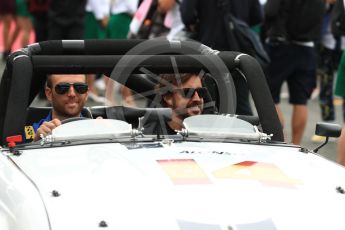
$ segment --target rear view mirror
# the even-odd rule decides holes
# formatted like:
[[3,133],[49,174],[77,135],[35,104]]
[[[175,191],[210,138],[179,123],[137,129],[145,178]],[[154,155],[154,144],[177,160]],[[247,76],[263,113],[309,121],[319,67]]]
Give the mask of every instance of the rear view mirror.
[[331,123],[319,122],[316,125],[316,127],[315,134],[319,136],[332,137],[338,137],[341,135],[341,131],[342,127],[338,124]]
[[322,122],[318,122],[316,125],[315,134],[319,136],[323,136],[326,137],[326,141],[314,150],[315,153],[321,148],[328,143],[329,137],[339,137],[341,134],[342,127],[338,124],[328,123]]

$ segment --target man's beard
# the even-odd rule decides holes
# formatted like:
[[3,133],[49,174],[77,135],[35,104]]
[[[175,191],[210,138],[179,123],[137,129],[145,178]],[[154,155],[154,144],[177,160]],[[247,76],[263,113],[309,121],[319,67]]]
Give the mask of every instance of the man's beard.
[[76,102],[77,103],[77,107],[71,111],[72,110],[68,110],[67,105],[65,104],[60,105],[62,104],[55,105],[55,110],[60,117],[67,118],[76,117],[80,115],[81,107],[83,107],[84,106]]
[[195,103],[188,104],[186,108],[174,109],[175,112],[180,119],[183,120],[188,117],[193,116],[190,114],[188,114],[188,109],[194,107],[198,107],[202,113],[202,104],[197,102],[193,102]]

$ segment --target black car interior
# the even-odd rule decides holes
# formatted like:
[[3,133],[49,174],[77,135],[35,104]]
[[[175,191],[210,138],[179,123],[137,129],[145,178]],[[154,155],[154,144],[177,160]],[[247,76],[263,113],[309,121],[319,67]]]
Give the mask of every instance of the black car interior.
[[[255,122],[259,121],[264,133],[273,134],[272,141],[284,141],[282,129],[262,70],[258,63],[252,57],[235,52],[220,52],[216,54],[209,52],[209,48],[198,43],[185,41],[181,42],[171,42],[166,40],[152,41],[152,48],[131,56],[132,49],[146,42],[145,46],[151,41],[135,40],[77,40],[73,41],[63,40],[55,40],[36,43],[11,54],[7,60],[0,86],[0,145],[4,145],[6,137],[21,134],[25,124],[36,122],[46,116],[50,108],[33,108],[29,106],[40,90],[44,87],[46,75],[53,73],[59,74],[90,73],[103,73],[114,80],[128,87],[139,94],[152,89],[155,84],[150,78],[142,77],[141,67],[156,73],[174,73],[175,69],[171,67],[171,58],[175,60],[180,72],[197,72],[201,69],[208,71],[204,63],[212,63],[213,59],[217,58],[222,60],[228,70],[240,70],[246,80],[258,114],[259,119],[248,119]],[[95,117],[99,115],[105,118],[111,118],[124,120],[131,123],[135,128],[138,124],[138,118],[149,109],[139,109],[123,107],[110,107],[85,108],[85,117]],[[228,100],[221,99],[231,99],[231,95],[227,91],[228,83],[223,77],[214,74],[210,75],[215,81],[219,92],[224,92],[224,95],[218,95],[217,108],[212,108],[206,113],[213,113],[217,110],[221,114],[235,113]],[[156,113],[162,113],[169,117],[167,111],[160,110]],[[130,56],[130,62],[122,57]],[[164,50],[164,52],[157,54],[157,50]],[[151,108],[150,112],[156,110]],[[213,100],[210,96],[209,101]]]

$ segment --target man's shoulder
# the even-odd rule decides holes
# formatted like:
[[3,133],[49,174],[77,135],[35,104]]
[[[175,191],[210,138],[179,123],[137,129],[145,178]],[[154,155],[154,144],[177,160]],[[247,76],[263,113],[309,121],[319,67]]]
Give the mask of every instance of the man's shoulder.
[[33,126],[35,133],[39,127],[45,122],[48,122],[52,120],[52,114],[50,111],[49,114],[44,118],[39,121],[32,124],[32,128]]

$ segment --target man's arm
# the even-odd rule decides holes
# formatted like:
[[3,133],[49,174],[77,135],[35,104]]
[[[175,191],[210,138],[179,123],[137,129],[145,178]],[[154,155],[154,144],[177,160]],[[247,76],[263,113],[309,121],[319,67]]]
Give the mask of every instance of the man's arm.
[[159,0],[158,3],[159,3],[158,8],[159,12],[164,13],[168,12],[170,10],[175,6],[176,2],[176,0]]
[[54,119],[48,122],[43,122],[41,126],[37,129],[35,136],[34,141],[37,141],[41,139],[41,135],[42,133],[44,137],[52,132],[52,130],[61,125],[61,121],[58,119]]

